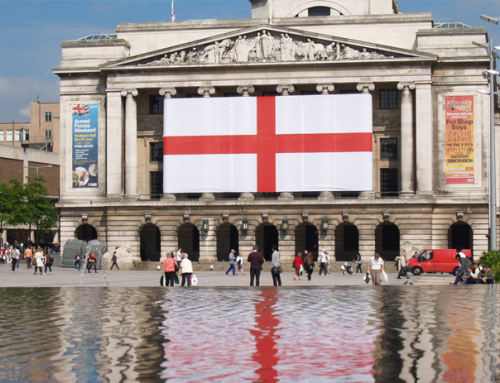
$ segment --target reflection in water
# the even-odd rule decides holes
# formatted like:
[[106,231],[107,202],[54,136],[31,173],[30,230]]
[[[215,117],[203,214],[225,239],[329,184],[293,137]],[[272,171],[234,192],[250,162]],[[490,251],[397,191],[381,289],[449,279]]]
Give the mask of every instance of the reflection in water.
[[142,288],[131,289],[119,288],[8,288],[0,290],[0,381],[45,382],[274,382],[495,382],[499,365],[498,351],[497,302],[499,298],[496,285],[472,288],[386,286],[382,288],[363,287],[255,289],[241,288],[186,289]]

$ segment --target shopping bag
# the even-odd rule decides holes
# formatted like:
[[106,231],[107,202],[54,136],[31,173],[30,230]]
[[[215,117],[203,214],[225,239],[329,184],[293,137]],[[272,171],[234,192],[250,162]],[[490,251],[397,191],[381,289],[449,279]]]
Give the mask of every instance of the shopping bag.
[[191,277],[191,285],[196,286],[198,284],[198,280],[196,276],[197,275],[192,274]]
[[160,280],[160,286],[164,286],[164,276],[162,273]]
[[177,274],[176,274],[174,278],[175,285],[176,283],[178,286],[179,282],[179,278]]
[[384,282],[388,282],[388,276],[386,272],[384,271],[386,270],[382,270],[381,275],[381,281]]

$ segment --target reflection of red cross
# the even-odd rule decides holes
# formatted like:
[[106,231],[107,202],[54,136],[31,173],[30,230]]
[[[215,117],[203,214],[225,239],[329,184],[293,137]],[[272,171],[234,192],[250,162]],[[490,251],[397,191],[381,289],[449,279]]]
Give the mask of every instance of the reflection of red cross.
[[[317,134],[276,134],[276,104],[275,97],[257,97],[257,135],[199,136],[184,136],[164,137],[164,155],[171,155],[234,154],[257,154],[257,192],[276,192],[276,153],[319,153],[342,152],[372,152],[372,133],[339,133]],[[318,164],[318,166],[328,166],[328,164]]]

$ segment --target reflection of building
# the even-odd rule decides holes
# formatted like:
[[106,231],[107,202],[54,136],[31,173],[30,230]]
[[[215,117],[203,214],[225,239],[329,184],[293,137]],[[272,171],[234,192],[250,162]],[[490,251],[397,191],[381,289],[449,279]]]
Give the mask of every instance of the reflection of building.
[[[393,258],[404,243],[409,249],[461,247],[474,249],[476,255],[487,248],[488,219],[487,177],[488,141],[488,99],[475,91],[488,85],[482,74],[489,64],[486,51],[471,43],[487,41],[485,28],[435,28],[431,14],[401,14],[393,1],[372,0],[362,3],[324,1],[312,8],[304,1],[252,1],[252,19],[240,20],[120,24],[115,35],[101,35],[99,39],[63,42],[61,66],[53,70],[61,79],[61,138],[64,147],[61,178],[62,242],[75,236],[84,239],[96,237],[114,247],[126,241],[145,259],[153,259],[180,246],[194,258],[209,261],[227,256],[233,246],[247,254],[256,242],[269,257],[272,244],[278,242],[283,256],[290,259],[297,250],[327,248],[340,259],[352,259],[359,250],[364,257],[378,251],[386,258]],[[373,192],[329,190],[287,193],[235,193],[163,194],[163,103],[165,98],[284,96],[363,93],[373,95]],[[87,170],[82,166],[82,184],[75,188],[71,166],[74,112],[84,105],[99,105],[97,150],[93,158],[98,166],[98,187],[87,187]],[[475,122],[465,137],[456,134],[450,113],[473,102],[474,108],[465,120]],[[463,154],[445,153],[446,146],[469,145],[465,158],[469,166],[456,165]]]

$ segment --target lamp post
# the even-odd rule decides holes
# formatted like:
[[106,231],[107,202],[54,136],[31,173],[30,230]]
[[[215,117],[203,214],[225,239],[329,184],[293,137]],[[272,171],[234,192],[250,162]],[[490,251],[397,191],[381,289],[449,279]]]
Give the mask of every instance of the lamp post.
[[39,175],[39,169],[42,168],[50,168],[54,166],[50,165],[44,165],[42,166],[23,166],[23,168],[32,168],[36,169],[37,178]]

